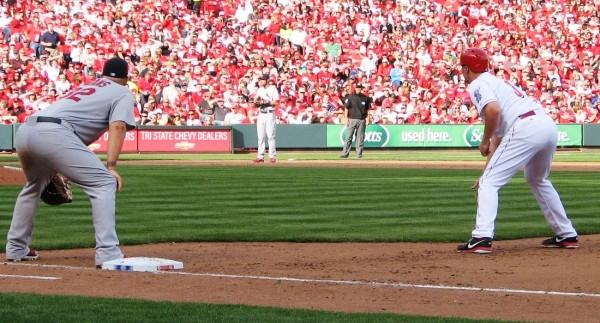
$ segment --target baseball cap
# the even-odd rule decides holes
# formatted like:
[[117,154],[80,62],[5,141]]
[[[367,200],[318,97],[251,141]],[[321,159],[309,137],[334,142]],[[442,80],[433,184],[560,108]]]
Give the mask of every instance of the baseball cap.
[[118,57],[113,57],[105,62],[102,74],[106,76],[117,78],[126,79],[128,76],[128,63],[124,60]]
[[357,83],[355,87],[358,88],[364,88],[364,85],[361,83]]

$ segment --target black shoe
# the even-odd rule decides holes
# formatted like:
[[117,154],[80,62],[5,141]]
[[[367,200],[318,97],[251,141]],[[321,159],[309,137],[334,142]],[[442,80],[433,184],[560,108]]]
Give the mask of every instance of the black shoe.
[[573,237],[563,238],[557,235],[556,235],[552,237],[552,238],[544,240],[542,243],[542,247],[549,248],[561,248],[574,249],[578,248],[578,238],[577,236]]
[[343,159],[347,159],[348,157],[349,156],[340,155],[339,157]]
[[492,253],[492,238],[484,237],[480,238],[472,237],[468,242],[457,247],[457,252],[475,253],[480,254],[488,254]]

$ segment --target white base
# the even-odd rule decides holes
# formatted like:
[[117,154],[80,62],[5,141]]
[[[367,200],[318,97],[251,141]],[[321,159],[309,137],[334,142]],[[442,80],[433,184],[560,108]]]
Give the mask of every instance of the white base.
[[132,257],[130,258],[125,258],[108,261],[103,263],[102,268],[104,270],[131,271],[144,272],[151,272],[183,269],[183,262],[160,258],[140,257]]

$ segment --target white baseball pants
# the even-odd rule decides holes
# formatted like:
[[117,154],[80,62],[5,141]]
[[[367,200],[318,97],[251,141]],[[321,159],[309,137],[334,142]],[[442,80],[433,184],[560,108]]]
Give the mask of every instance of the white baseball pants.
[[572,237],[578,235],[568,218],[558,193],[548,179],[553,158],[556,149],[558,133],[555,123],[546,115],[539,114],[522,119],[518,119],[504,137],[488,164],[479,182],[476,227],[472,232],[472,237],[488,237],[493,238],[495,222],[498,210],[498,192],[516,173],[524,165],[524,176],[541,209],[548,224],[555,234],[564,237]]
[[269,158],[276,158],[276,120],[274,112],[262,113],[259,112],[256,125],[257,126],[258,148],[258,152],[257,157],[260,159],[264,159],[266,148],[265,143],[266,139],[268,140],[269,152]]

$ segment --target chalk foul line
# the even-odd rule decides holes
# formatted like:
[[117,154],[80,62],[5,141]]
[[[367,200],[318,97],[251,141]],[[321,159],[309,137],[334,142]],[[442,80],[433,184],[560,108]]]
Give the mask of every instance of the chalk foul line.
[[0,274],[0,278],[9,278],[28,279],[48,280],[59,280],[62,278],[58,277],[46,276],[24,275],[16,275]]
[[[470,291],[497,293],[505,293],[558,296],[581,297],[600,298],[600,293],[567,292],[515,289],[455,286],[420,284],[416,284],[397,282],[374,282],[351,280],[335,280],[282,277],[244,275],[205,273],[196,273],[176,271],[159,271],[150,273],[160,275],[179,275],[205,277],[225,278],[232,279],[249,279],[254,280],[277,281],[307,283],[348,285],[378,287],[404,288],[427,289],[443,290]],[[97,270],[89,267],[80,267],[57,265],[29,264],[19,263],[4,263],[2,264],[13,265],[44,268],[56,268],[74,270]],[[140,272],[139,274],[145,274]]]
[[566,296],[591,297],[596,297],[600,298],[600,294],[594,293],[576,293],[568,292],[524,290],[519,289],[497,288],[467,287],[455,286],[437,285],[383,282],[373,282],[349,280],[332,280],[310,279],[283,277],[255,276],[249,275],[240,275],[222,274],[200,273],[175,272],[166,271],[164,272],[156,272],[156,274],[167,274],[211,277],[241,279],[251,279],[258,280],[281,281],[309,283],[328,284],[357,285],[361,286],[382,287],[406,288],[429,289],[451,290],[464,291],[477,291],[497,293],[535,294],[547,295]]

